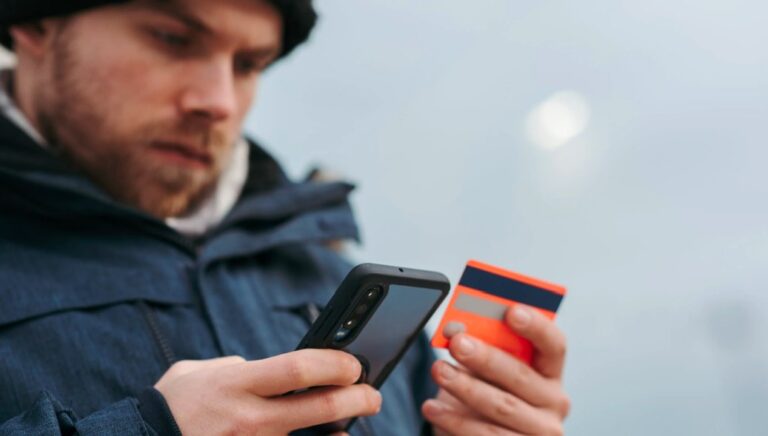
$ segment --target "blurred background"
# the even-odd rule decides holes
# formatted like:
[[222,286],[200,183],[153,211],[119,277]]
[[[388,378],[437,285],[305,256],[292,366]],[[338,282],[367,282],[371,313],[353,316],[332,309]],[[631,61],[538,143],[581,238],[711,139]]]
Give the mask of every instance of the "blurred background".
[[337,171],[358,184],[354,200],[365,243],[353,251],[354,259],[442,270],[455,283],[471,257],[569,286],[558,321],[571,341],[565,382],[575,405],[566,427],[570,435],[753,435],[765,432],[764,410],[768,402],[768,293],[768,171],[768,50],[767,3],[741,0],[652,1],[594,0],[587,2],[498,0],[378,0],[339,2],[318,0],[322,20],[309,45],[268,73],[247,129],[286,163],[292,175],[302,177],[315,164]]
[[300,179],[316,164],[341,174],[358,184],[354,200],[365,243],[351,249],[353,259],[440,270],[456,283],[468,258],[474,258],[568,286],[569,292],[557,320],[570,339],[565,383],[574,405],[566,430],[574,435],[752,435],[765,433],[764,410],[768,402],[768,299],[768,170],[768,51],[762,41],[768,40],[768,3],[742,0],[651,1],[597,0],[586,2],[498,0],[375,0],[344,2],[317,0],[322,19],[310,43],[268,72],[246,127]]

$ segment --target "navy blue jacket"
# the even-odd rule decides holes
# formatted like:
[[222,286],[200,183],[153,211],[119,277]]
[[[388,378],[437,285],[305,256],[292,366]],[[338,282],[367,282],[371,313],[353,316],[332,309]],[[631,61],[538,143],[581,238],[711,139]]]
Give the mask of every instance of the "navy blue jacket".
[[[225,220],[202,240],[192,242],[155,218],[116,202],[50,152],[42,149],[12,123],[0,116],[0,434],[108,434],[147,435],[168,433],[175,423],[158,417],[158,408],[167,407],[152,386],[174,361],[236,355],[255,360],[292,351],[309,327],[308,307],[324,305],[351,266],[326,244],[341,238],[357,238],[357,230],[347,198],[352,186],[342,183],[297,183],[289,180],[271,157],[252,143],[249,178],[240,200]],[[423,337],[393,372],[381,390],[384,400],[382,412],[353,426],[352,435],[418,435],[423,424],[418,407],[435,391],[428,372],[434,356]]]

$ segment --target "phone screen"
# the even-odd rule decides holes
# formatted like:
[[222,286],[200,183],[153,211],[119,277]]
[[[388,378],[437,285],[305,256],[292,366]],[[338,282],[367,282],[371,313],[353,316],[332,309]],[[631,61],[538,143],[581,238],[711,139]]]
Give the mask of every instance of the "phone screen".
[[384,297],[366,325],[362,329],[357,337],[341,349],[358,356],[363,361],[367,374],[365,382],[376,384],[383,372],[396,363],[397,358],[408,339],[419,332],[419,328],[426,317],[440,300],[443,294],[440,290],[427,288],[390,284]]

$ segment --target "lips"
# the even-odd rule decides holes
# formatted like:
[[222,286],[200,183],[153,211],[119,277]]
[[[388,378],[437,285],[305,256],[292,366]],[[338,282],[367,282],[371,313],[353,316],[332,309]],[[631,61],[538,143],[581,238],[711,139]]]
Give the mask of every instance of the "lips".
[[152,143],[152,150],[166,159],[176,164],[199,168],[209,168],[213,163],[213,158],[211,154],[199,148],[181,142],[163,141],[157,141]]

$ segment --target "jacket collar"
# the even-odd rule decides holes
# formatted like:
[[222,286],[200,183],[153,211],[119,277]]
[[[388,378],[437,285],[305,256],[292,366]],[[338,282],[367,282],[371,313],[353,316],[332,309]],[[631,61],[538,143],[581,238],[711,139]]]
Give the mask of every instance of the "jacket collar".
[[196,246],[192,241],[169,228],[164,222],[133,208],[114,201],[95,185],[52,152],[42,149],[24,132],[5,117],[0,118],[0,208],[13,212],[22,211],[61,220],[114,220],[182,247],[191,253],[201,254],[209,261],[238,256],[250,255],[287,243],[353,238],[358,239],[358,231],[348,201],[348,196],[354,187],[346,183],[292,182],[274,159],[254,142],[250,142],[249,174],[241,196],[234,208],[219,226],[210,232]]

